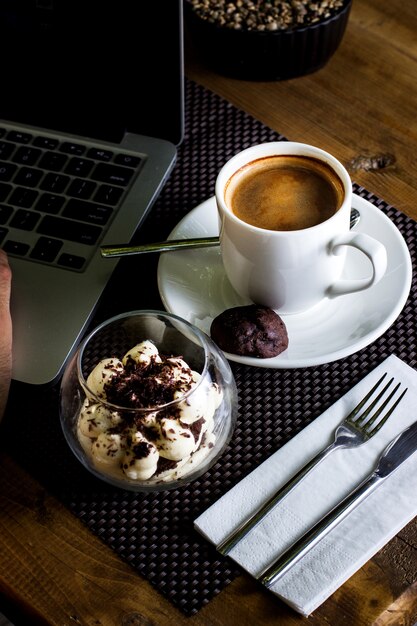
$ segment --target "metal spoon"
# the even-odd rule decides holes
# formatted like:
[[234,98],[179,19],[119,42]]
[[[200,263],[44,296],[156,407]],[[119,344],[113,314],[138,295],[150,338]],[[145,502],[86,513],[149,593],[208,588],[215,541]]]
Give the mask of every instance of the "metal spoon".
[[[198,248],[219,246],[220,242],[218,235],[217,237],[196,238],[188,239],[176,239],[133,246],[124,244],[107,246],[100,247],[102,258],[111,258],[149,253],[162,252]],[[360,214],[358,210],[353,208],[351,212],[350,228],[352,228],[360,221]]]

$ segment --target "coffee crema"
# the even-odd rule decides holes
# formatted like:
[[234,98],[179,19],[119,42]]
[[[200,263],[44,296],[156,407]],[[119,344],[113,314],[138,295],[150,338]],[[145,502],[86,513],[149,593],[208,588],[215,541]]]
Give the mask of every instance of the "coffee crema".
[[276,155],[258,159],[247,164],[233,174],[227,183],[225,193],[225,202],[237,217],[249,224],[263,229],[281,231],[298,230],[308,228],[323,222],[336,213],[343,203],[344,195],[343,183],[335,171],[323,161],[313,157],[293,155]]

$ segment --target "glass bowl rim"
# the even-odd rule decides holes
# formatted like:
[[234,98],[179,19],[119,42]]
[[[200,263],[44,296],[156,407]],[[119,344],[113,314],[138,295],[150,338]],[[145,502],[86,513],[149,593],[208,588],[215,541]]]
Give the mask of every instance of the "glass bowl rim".
[[[207,335],[190,322],[183,318],[172,313],[156,309],[139,309],[118,314],[103,321],[99,325],[92,329],[79,345],[76,355],[76,369],[77,377],[81,386],[86,393],[87,397],[92,397],[98,403],[115,411],[119,411],[136,413],[150,413],[163,410],[176,405],[185,400],[197,390],[204,381],[206,373],[208,369],[209,351],[209,344],[213,343],[212,349],[220,351]],[[200,378],[197,383],[179,397],[166,403],[150,407],[126,407],[112,403],[102,398],[96,394],[88,387],[87,382],[82,371],[82,360],[84,352],[91,339],[106,327],[120,320],[134,317],[151,317],[164,318],[177,321],[185,325],[194,335],[200,342],[201,347],[204,349],[204,366],[200,374]]]

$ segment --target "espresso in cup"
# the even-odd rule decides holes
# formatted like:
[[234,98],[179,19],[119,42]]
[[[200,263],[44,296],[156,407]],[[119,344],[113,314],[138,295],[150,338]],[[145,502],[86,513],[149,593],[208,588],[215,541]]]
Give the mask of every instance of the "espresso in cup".
[[250,225],[267,230],[286,231],[305,229],[324,222],[337,212],[342,205],[345,195],[342,181],[333,168],[317,158],[306,156],[284,154],[261,158],[250,162],[234,173],[227,183],[225,193],[225,201],[236,216]]

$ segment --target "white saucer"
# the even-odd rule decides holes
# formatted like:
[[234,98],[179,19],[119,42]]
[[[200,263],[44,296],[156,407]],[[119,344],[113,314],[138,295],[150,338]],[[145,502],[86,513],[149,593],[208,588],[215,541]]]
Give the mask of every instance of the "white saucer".
[[[300,314],[282,316],[288,330],[289,344],[287,350],[276,357],[268,359],[260,359],[224,353],[229,360],[252,366],[283,369],[313,366],[331,362],[348,356],[367,346],[383,334],[394,322],[403,308],[410,292],[412,276],[412,264],[408,248],[400,232],[389,218],[379,209],[361,197],[353,195],[353,207],[360,211],[361,218],[355,230],[373,235],[386,246],[388,259],[387,273],[378,284],[365,291],[325,300],[310,310]],[[212,320],[225,309],[249,303],[236,294],[225,275],[219,247],[161,253],[158,267],[158,288],[164,306],[167,310],[189,321],[209,335]],[[188,213],[173,230],[168,238],[184,238],[218,236],[217,210],[214,196]],[[370,271],[366,257],[353,249],[349,248],[344,277],[355,278],[368,276]]]

